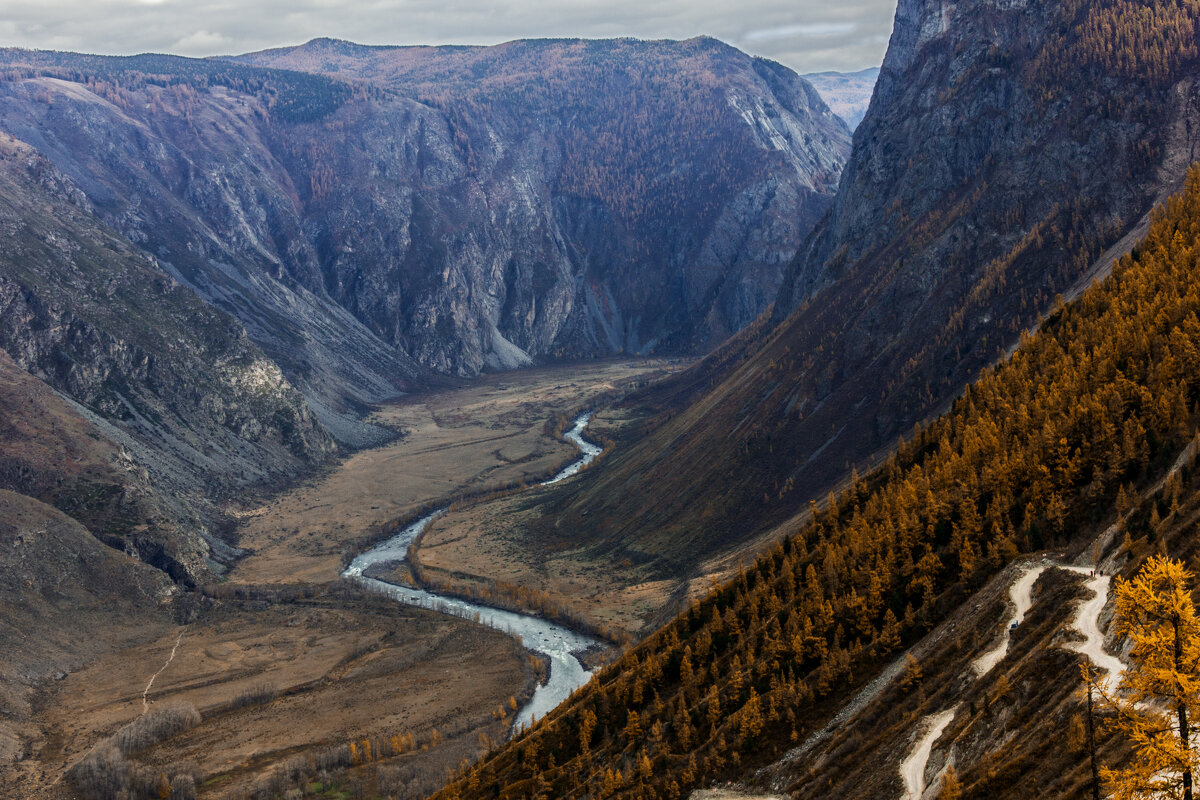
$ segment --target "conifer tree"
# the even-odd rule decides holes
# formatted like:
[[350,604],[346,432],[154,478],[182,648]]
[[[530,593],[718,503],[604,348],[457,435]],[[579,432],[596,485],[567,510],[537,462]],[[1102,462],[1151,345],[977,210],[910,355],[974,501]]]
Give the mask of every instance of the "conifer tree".
[[1161,556],[1152,556],[1134,579],[1116,584],[1116,632],[1132,640],[1131,664],[1120,680],[1121,697],[1106,692],[1106,700],[1117,712],[1115,724],[1130,740],[1135,752],[1128,766],[1100,770],[1115,800],[1141,800],[1145,798],[1177,798],[1193,800],[1193,779],[1200,757],[1192,737],[1192,722],[1200,711],[1200,625],[1190,591],[1191,575],[1180,562]]
[[958,777],[957,772],[954,766],[949,765],[942,777],[940,788],[937,795],[937,800],[960,800],[962,793],[961,783]]

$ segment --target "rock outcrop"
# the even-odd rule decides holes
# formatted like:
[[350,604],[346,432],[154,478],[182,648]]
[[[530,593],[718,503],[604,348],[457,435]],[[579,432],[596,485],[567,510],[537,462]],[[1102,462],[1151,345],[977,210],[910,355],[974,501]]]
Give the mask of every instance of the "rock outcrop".
[[[221,502],[251,487],[291,480],[323,462],[335,447],[302,398],[232,317],[206,304],[122,238],[100,224],[83,192],[26,144],[5,138],[0,144],[0,347],[12,363],[59,391],[36,400],[34,388],[12,382],[29,400],[25,409],[12,405],[5,450],[23,437],[46,449],[40,457],[17,459],[5,487],[36,495],[89,524],[94,533],[115,546],[131,550],[185,583],[209,574],[205,561],[213,546],[227,556],[215,535]],[[96,479],[73,481],[76,465],[44,463],[57,451],[46,434],[20,436],[19,426],[38,428],[39,414],[75,419],[76,439],[97,439],[96,448],[122,451],[119,464],[111,453],[99,459],[108,465]],[[58,435],[64,427],[55,423],[46,429]]]

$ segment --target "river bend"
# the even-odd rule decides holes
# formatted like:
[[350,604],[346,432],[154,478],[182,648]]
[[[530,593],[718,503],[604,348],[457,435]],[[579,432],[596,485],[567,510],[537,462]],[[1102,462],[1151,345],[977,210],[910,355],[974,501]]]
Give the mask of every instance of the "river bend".
[[[404,562],[412,545],[429,523],[446,511],[443,507],[415,521],[394,536],[357,556],[344,571],[343,575],[402,603],[474,620],[514,636],[528,649],[544,655],[551,662],[548,682],[539,686],[530,700],[519,711],[514,722],[514,730],[544,716],[566,699],[574,690],[588,681],[591,675],[578,658],[584,650],[603,644],[599,640],[541,618],[386,582],[365,575],[374,566]],[[582,437],[591,417],[590,412],[579,416],[563,437],[580,448],[580,458],[540,485],[549,485],[569,478],[591,463],[603,449]]]

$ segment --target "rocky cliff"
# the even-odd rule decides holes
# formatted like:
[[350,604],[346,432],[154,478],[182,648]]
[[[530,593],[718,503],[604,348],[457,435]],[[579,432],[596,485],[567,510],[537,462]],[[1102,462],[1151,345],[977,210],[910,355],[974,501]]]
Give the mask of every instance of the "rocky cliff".
[[[103,540],[134,553],[186,582],[208,574],[210,547],[223,548],[214,536],[220,502],[250,487],[290,480],[326,460],[334,445],[299,395],[232,317],[204,303],[125,240],[99,223],[84,193],[27,144],[5,137],[0,144],[0,347],[7,353],[5,363],[27,371],[58,391],[62,398],[12,379],[7,385],[27,403],[14,402],[7,392],[2,399],[11,413],[4,430],[4,487],[28,493],[57,506],[86,524]],[[82,468],[78,457],[59,465],[56,460],[90,442],[83,450],[99,452],[96,468]],[[40,423],[46,413],[70,422]]]
[[[1152,25],[1140,24],[1136,3],[1055,3],[905,1],[897,9],[895,31],[870,111],[859,128],[835,206],[799,252],[776,304],[773,323],[735,341],[708,363],[643,399],[659,412],[640,441],[629,443],[577,488],[565,487],[547,509],[555,518],[634,558],[664,559],[673,571],[734,546],[798,514],[847,476],[853,463],[863,466],[962,390],[981,367],[997,359],[1063,295],[1103,270],[1109,245],[1129,246],[1153,202],[1178,186],[1196,149],[1195,48],[1182,32],[1196,24],[1177,6]],[[1115,50],[1108,45],[1110,33],[1123,44]]]
[[772,300],[795,248],[828,206],[848,148],[849,133],[809,86],[789,70],[704,38],[687,42],[519,42],[492,48],[369,48],[326,40],[240,59],[294,70],[153,56],[121,59],[6,51],[9,79],[0,83],[0,125],[41,152],[81,187],[104,220],[158,259],[164,269],[243,321],[254,340],[280,365],[336,434],[359,405],[420,385],[425,369],[463,375],[555,357],[585,357],[622,352],[702,352],[754,319]]
[[[253,339],[300,389],[326,428],[343,441],[356,446],[379,441],[386,433],[357,422],[364,405],[410,390],[422,370],[413,360],[376,335],[321,290],[320,268],[304,233],[307,221],[297,214],[297,187],[270,147],[271,120],[301,120],[322,115],[347,100],[346,87],[303,76],[293,83],[248,84],[254,77],[200,68],[195,75],[187,58],[96,59],[40,53],[39,67],[17,71],[15,80],[0,82],[2,127],[34,148],[82,190],[99,220],[152,259],[157,268],[240,320]],[[165,86],[147,82],[146,74],[168,73]],[[303,173],[297,177],[307,189],[315,179]],[[65,77],[38,76],[39,71]]]
[[[701,352],[762,314],[774,297],[797,245],[828,207],[848,149],[848,131],[805,82],[786,69],[705,38],[684,42],[524,41],[494,48],[369,48],[328,40],[230,61],[144,56],[118,58],[13,50],[0,50],[0,130],[4,136],[0,208],[9,245],[0,256],[0,344],[16,363],[57,390],[144,474],[143,504],[115,515],[104,502],[76,514],[99,534],[190,581],[204,574],[222,501],[250,488],[293,478],[324,459],[336,441],[367,446],[390,434],[360,421],[365,405],[438,381],[437,372],[461,375],[522,366],[540,358],[577,358],[623,352]],[[13,485],[49,502],[64,493]]]
[[[752,321],[772,301],[781,265],[826,208],[848,148],[848,132],[806,83],[781,65],[748,56],[710,38],[682,42],[598,41],[520,41],[489,48],[404,48],[366,47],[330,40],[242,57],[242,61],[368,80],[440,111],[477,196],[491,207],[502,241],[493,243],[474,230],[456,264],[489,263],[491,272],[463,275],[462,285],[485,285],[495,307],[486,314],[505,338],[530,355],[582,356],[610,352],[702,352]],[[463,368],[450,355],[428,352],[422,359],[441,368]],[[420,307],[419,317],[444,317],[444,298]],[[455,311],[453,325],[461,329],[464,315]]]

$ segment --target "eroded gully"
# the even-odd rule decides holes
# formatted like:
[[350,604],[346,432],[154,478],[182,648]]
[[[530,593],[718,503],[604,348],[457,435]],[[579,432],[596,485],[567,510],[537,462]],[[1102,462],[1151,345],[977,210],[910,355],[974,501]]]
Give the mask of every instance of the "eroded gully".
[[[1103,635],[1099,626],[1099,617],[1108,600],[1110,576],[1096,574],[1091,568],[1045,561],[1022,571],[1012,583],[1009,594],[1014,613],[1004,624],[999,642],[972,662],[972,669],[978,679],[984,677],[1005,657],[1009,648],[1012,629],[1020,624],[1031,607],[1032,588],[1042,573],[1048,569],[1060,569],[1088,576],[1087,586],[1094,595],[1079,605],[1070,625],[1085,638],[1082,643],[1073,643],[1068,647],[1085,655],[1098,667],[1108,673],[1104,678],[1112,687],[1116,685],[1124,668],[1123,662],[1103,649]],[[927,787],[925,774],[933,747],[960,707],[957,705],[922,720],[918,725],[922,732],[901,764],[900,771],[905,787],[903,800],[922,800]]]

